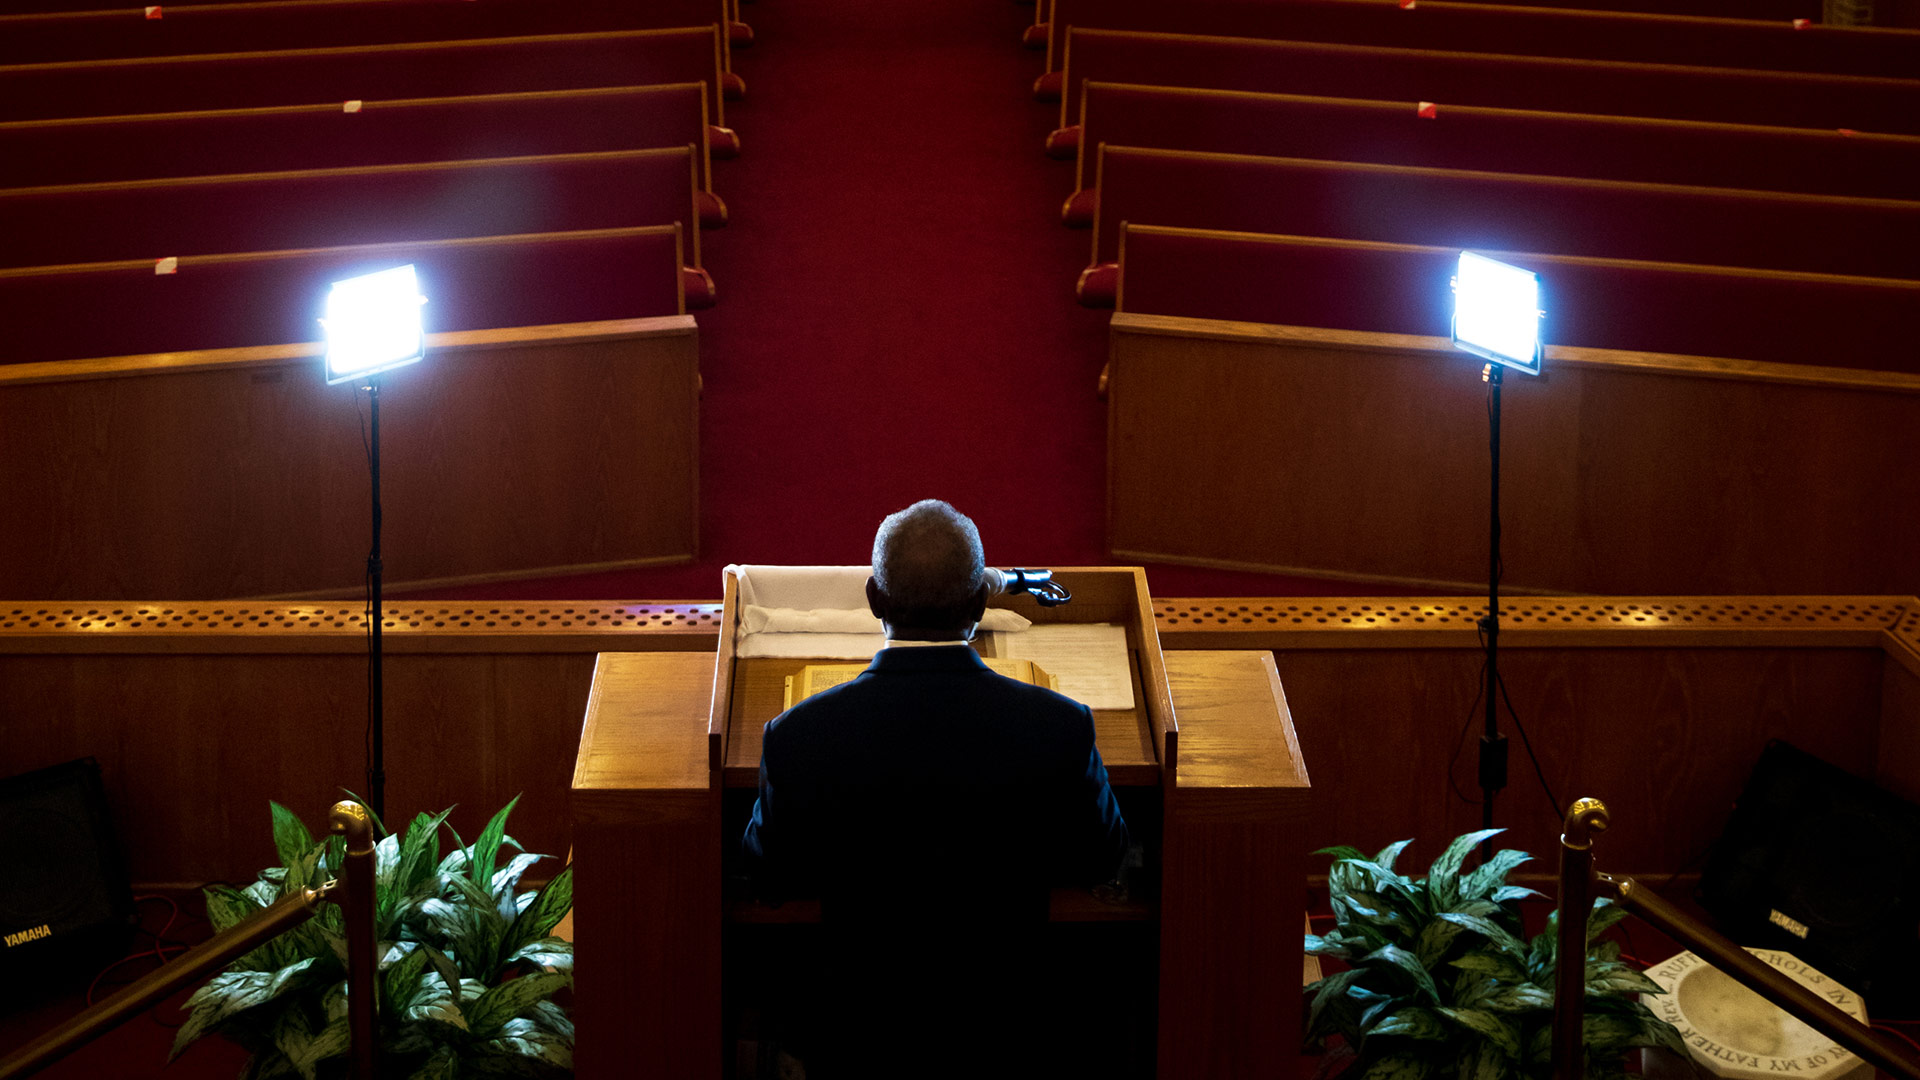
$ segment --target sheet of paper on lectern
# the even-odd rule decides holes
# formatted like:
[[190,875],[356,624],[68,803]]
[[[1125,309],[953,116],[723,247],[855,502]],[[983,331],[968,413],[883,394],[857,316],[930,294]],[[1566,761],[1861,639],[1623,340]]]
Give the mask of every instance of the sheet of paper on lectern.
[[1004,657],[1030,660],[1054,675],[1060,692],[1094,709],[1131,709],[1135,705],[1125,628],[1117,624],[1036,624],[1022,631],[998,634],[995,652]]
[[[803,668],[799,674],[786,677],[783,708],[790,709],[797,703],[827,689],[852,681],[868,669],[867,664],[812,664]],[[1003,658],[983,658],[983,662],[991,670],[1006,677],[1058,691],[1060,687],[1057,679],[1032,661]]]

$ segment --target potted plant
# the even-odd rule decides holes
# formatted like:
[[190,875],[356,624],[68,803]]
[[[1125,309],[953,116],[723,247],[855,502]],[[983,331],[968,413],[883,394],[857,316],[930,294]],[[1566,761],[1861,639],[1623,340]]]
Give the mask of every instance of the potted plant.
[[[516,798],[491,819],[471,846],[444,824],[451,810],[417,816],[402,836],[375,822],[383,837],[376,845],[377,1028],[383,1075],[391,1077],[557,1076],[570,1074],[574,1031],[569,1014],[551,997],[572,982],[572,943],[548,935],[571,906],[570,866],[537,893],[516,891],[522,875],[543,856],[526,853],[504,831]],[[346,1075],[349,1058],[344,912],[330,903],[306,922],[251,951],[199,989],[187,1002],[189,1017],[176,1036],[173,1056],[208,1032],[222,1034],[251,1052],[242,1080],[297,1076],[309,1080]],[[341,873],[345,843],[337,836],[317,843],[297,816],[277,803],[271,804],[274,841],[282,865],[264,871],[250,887],[210,886],[205,891],[209,918],[216,931],[235,925],[280,898]],[[439,829],[453,834],[453,850],[440,853]]]
[[[1327,884],[1336,926],[1326,936],[1307,935],[1306,952],[1340,960],[1349,966],[1308,986],[1307,1041],[1322,1046],[1336,1033],[1344,1044],[1329,1051],[1322,1072],[1344,1064],[1353,1080],[1548,1080],[1558,913],[1530,942],[1523,935],[1518,902],[1539,893],[1506,883],[1505,876],[1532,856],[1509,848],[1464,874],[1463,863],[1471,849],[1503,830],[1485,830],[1460,836],[1434,861],[1423,879],[1399,874],[1393,864],[1411,841],[1395,842],[1371,857],[1344,845],[1320,851],[1333,857]],[[1587,1076],[1595,1080],[1621,1080],[1629,1048],[1662,1047],[1686,1057],[1678,1032],[1639,1002],[1633,995],[1662,992],[1658,984],[1620,960],[1619,944],[1594,940],[1623,917],[1625,911],[1603,900],[1588,920],[1584,1036]]]

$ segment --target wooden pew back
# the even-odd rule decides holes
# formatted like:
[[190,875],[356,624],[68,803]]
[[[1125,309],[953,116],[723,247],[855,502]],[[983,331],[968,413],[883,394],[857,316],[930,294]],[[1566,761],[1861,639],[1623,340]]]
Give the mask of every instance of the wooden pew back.
[[295,49],[696,26],[727,22],[725,0],[650,0],[642,5],[620,0],[489,0],[485,3],[451,0],[285,0],[259,4],[164,5],[160,18],[147,18],[143,5],[99,5],[109,10],[0,15],[0,64],[94,60],[278,49]]
[[1094,231],[1093,264],[1117,258],[1119,227],[1124,222],[1498,250],[1622,258],[1920,279],[1920,202],[1835,197],[1470,171],[1117,147],[1102,149],[1101,196]]
[[[390,242],[657,225],[695,222],[693,148],[676,148],[249,174],[0,190],[0,234],[11,238],[1,258],[9,265],[27,266]],[[687,262],[699,266],[698,229],[687,230]]]
[[1756,71],[1679,65],[1574,60],[1372,46],[1300,43],[1241,38],[1075,29],[1067,56],[1060,123],[1063,127],[1078,120],[1080,89],[1085,80],[1376,99],[1433,101],[1443,105],[1469,105],[1912,134],[1920,134],[1920,80]]
[[[1903,465],[1920,455],[1920,377],[1910,374],[1563,347],[1549,347],[1544,378],[1509,377],[1504,394],[1502,504],[1507,507],[1503,591],[1706,594],[1754,591],[1908,593],[1920,576],[1920,547],[1896,541],[1920,528],[1920,473]],[[1110,545],[1116,557],[1410,584],[1470,592],[1486,575],[1487,392],[1479,360],[1433,335],[1410,336],[1123,314],[1113,316],[1108,441]]]
[[429,304],[424,313],[427,327],[437,332],[684,315],[680,225],[185,257],[168,274],[156,274],[152,260],[0,270],[0,309],[10,312],[5,364],[284,344],[317,338],[328,283],[408,262],[416,265]]
[[1808,129],[1536,111],[1441,104],[1422,111],[1420,102],[1364,100],[1088,82],[1082,101],[1079,188],[1097,188],[1093,167],[1100,144],[1326,159],[1871,197],[1911,198],[1920,192],[1920,136],[1854,134]]
[[1173,5],[1156,0],[1058,0],[1050,25],[1048,71],[1064,68],[1066,28],[1078,26],[1445,50],[1468,50],[1503,54],[1897,77],[1920,71],[1920,31],[1685,16],[1422,0],[1415,6],[1371,0],[1187,0]]
[[697,81],[677,84],[395,100],[364,100],[351,114],[339,103],[25,121],[0,123],[0,188],[548,154],[695,145],[702,190],[711,192],[706,87]]
[[[319,344],[305,344],[0,366],[0,451],[11,465],[8,495],[29,511],[0,520],[0,591],[46,599],[112,600],[133,597],[360,596],[364,583],[368,511],[367,461],[354,385],[325,385]],[[692,318],[678,317],[431,334],[426,360],[383,375],[381,397],[386,578],[393,589],[682,561],[697,551],[698,346]]]
[[692,82],[706,83],[715,124],[724,125],[721,33],[716,25],[674,29],[550,35],[428,43],[242,52],[119,60],[22,64],[0,67],[0,121],[302,104]]
[[[1920,373],[1920,358],[1912,347],[1912,317],[1920,308],[1920,281],[1847,277],[1527,253],[1484,252],[1542,275],[1543,338],[1553,345]],[[1413,335],[1445,335],[1452,313],[1451,280],[1459,249],[1128,225],[1121,244],[1119,310],[1131,313]]]

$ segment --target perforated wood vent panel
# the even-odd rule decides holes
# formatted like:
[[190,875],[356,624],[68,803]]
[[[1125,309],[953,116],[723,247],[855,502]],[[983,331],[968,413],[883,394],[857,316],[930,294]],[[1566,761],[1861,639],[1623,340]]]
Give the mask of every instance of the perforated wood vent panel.
[[[285,604],[266,602],[216,602],[171,604],[65,603],[0,605],[0,641],[11,647],[56,639],[70,645],[90,639],[102,646],[140,651],[178,648],[190,638],[204,646],[219,641],[238,647],[276,649],[271,641],[360,641],[369,631],[363,603]],[[477,647],[490,639],[551,640],[572,649],[583,639],[605,638],[607,649],[662,647],[691,648],[693,644],[621,644],[621,638],[716,637],[722,607],[716,603],[434,603],[400,602],[382,605],[382,635],[392,648],[403,650],[420,647],[446,648],[448,639],[456,639],[459,647]]]
[[[1779,644],[1781,635],[1858,637],[1866,645],[1909,615],[1906,597],[1733,597],[1655,598],[1518,597],[1501,599],[1502,644],[1523,645],[1629,644],[1622,633],[1635,632],[1649,644],[1672,644],[1680,637],[1725,639],[1719,644]],[[1229,647],[1237,639],[1252,647],[1384,647],[1478,643],[1477,622],[1486,610],[1485,598],[1312,598],[1169,600],[1155,603],[1157,626],[1166,647]],[[1835,639],[1833,645],[1856,643]]]

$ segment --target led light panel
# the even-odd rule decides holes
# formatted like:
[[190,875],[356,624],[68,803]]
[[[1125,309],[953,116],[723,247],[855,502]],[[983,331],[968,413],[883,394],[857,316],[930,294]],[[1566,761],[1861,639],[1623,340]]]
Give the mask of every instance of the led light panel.
[[1540,374],[1543,351],[1540,328],[1539,278],[1535,273],[1464,251],[1460,257],[1454,282],[1455,310],[1452,332],[1454,346],[1494,362],[1531,374]]
[[420,295],[414,266],[410,264],[333,283],[327,299],[326,316],[321,320],[327,336],[326,379],[329,384],[365,377],[420,360],[424,354],[424,331],[421,309],[427,299]]

